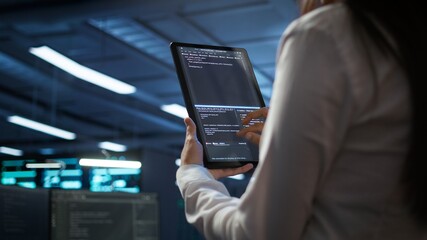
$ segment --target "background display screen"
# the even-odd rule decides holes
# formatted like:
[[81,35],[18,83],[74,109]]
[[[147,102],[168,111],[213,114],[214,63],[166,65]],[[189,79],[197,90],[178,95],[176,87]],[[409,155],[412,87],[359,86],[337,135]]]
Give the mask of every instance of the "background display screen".
[[30,189],[13,186],[4,186],[0,185],[0,239],[15,240],[29,239],[38,240],[44,240],[49,239],[49,194],[48,190],[42,189]]
[[137,240],[141,239],[152,240],[159,240],[158,221],[158,204],[156,195],[147,193],[141,194],[115,193],[97,193],[86,191],[64,191],[58,190],[52,192],[51,209],[51,229],[52,239],[59,240],[91,240],[114,239]]

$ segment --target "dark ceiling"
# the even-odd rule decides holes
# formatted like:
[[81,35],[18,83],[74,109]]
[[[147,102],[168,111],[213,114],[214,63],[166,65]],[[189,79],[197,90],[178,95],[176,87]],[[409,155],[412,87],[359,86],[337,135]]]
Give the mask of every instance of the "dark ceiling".
[[[131,149],[150,147],[179,153],[185,130],[181,119],[161,110],[160,105],[177,103],[183,105],[182,97],[169,50],[169,42],[174,41],[241,47],[246,48],[252,61],[262,93],[267,103],[270,99],[275,67],[275,53],[280,36],[287,25],[298,15],[294,0],[230,0],[226,1],[212,0],[148,0],[94,0],[82,1],[0,0],[0,145],[23,150],[26,155],[39,154],[41,149],[53,149],[56,154],[66,154],[96,150],[98,142],[109,141],[127,145]],[[80,80],[29,53],[29,48],[46,45],[83,65],[135,86],[138,92],[128,95],[121,95]],[[17,115],[77,133],[76,140],[65,140],[8,123],[7,116]]]

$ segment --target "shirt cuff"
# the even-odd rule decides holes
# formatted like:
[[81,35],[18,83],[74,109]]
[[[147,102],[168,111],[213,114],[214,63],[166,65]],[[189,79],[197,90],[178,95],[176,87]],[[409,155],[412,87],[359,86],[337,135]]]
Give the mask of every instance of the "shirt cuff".
[[179,188],[182,195],[186,187],[189,183],[193,183],[211,181],[216,181],[216,180],[205,167],[202,166],[197,164],[189,164],[187,165],[183,165],[178,168],[176,175],[177,180],[177,184]]

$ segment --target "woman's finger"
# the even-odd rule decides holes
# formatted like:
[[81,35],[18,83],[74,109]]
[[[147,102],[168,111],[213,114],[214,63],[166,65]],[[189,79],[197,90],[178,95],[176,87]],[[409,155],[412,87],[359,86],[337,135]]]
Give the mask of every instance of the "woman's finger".
[[185,143],[183,149],[181,153],[181,165],[194,164],[203,165],[203,151],[202,147],[197,138],[196,131],[196,127],[193,121],[189,118],[185,118],[184,120],[186,127],[186,136]]
[[259,123],[252,125],[246,128],[241,129],[241,130],[236,133],[238,137],[239,136],[242,137],[246,135],[247,133],[252,132],[257,133],[261,133],[264,127],[264,123]]
[[247,133],[245,136],[246,139],[254,144],[259,145],[261,137],[261,135],[260,134],[252,133]]
[[191,118],[185,118],[184,121],[186,125],[186,138],[189,138],[197,140],[196,128],[195,124],[192,120]]
[[269,108],[265,107],[258,110],[248,113],[246,117],[242,120],[242,124],[245,124],[243,125],[249,124],[250,121],[257,118],[262,118],[260,117],[266,118],[268,114],[268,109]]

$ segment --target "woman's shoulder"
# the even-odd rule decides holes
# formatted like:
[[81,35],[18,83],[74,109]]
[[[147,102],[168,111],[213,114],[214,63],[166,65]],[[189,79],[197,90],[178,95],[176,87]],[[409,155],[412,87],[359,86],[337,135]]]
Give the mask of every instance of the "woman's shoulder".
[[316,31],[323,32],[329,35],[333,35],[342,33],[348,31],[350,23],[350,12],[346,5],[342,3],[336,3],[321,7],[313,11],[302,16],[291,23],[285,32],[285,36],[297,32]]

